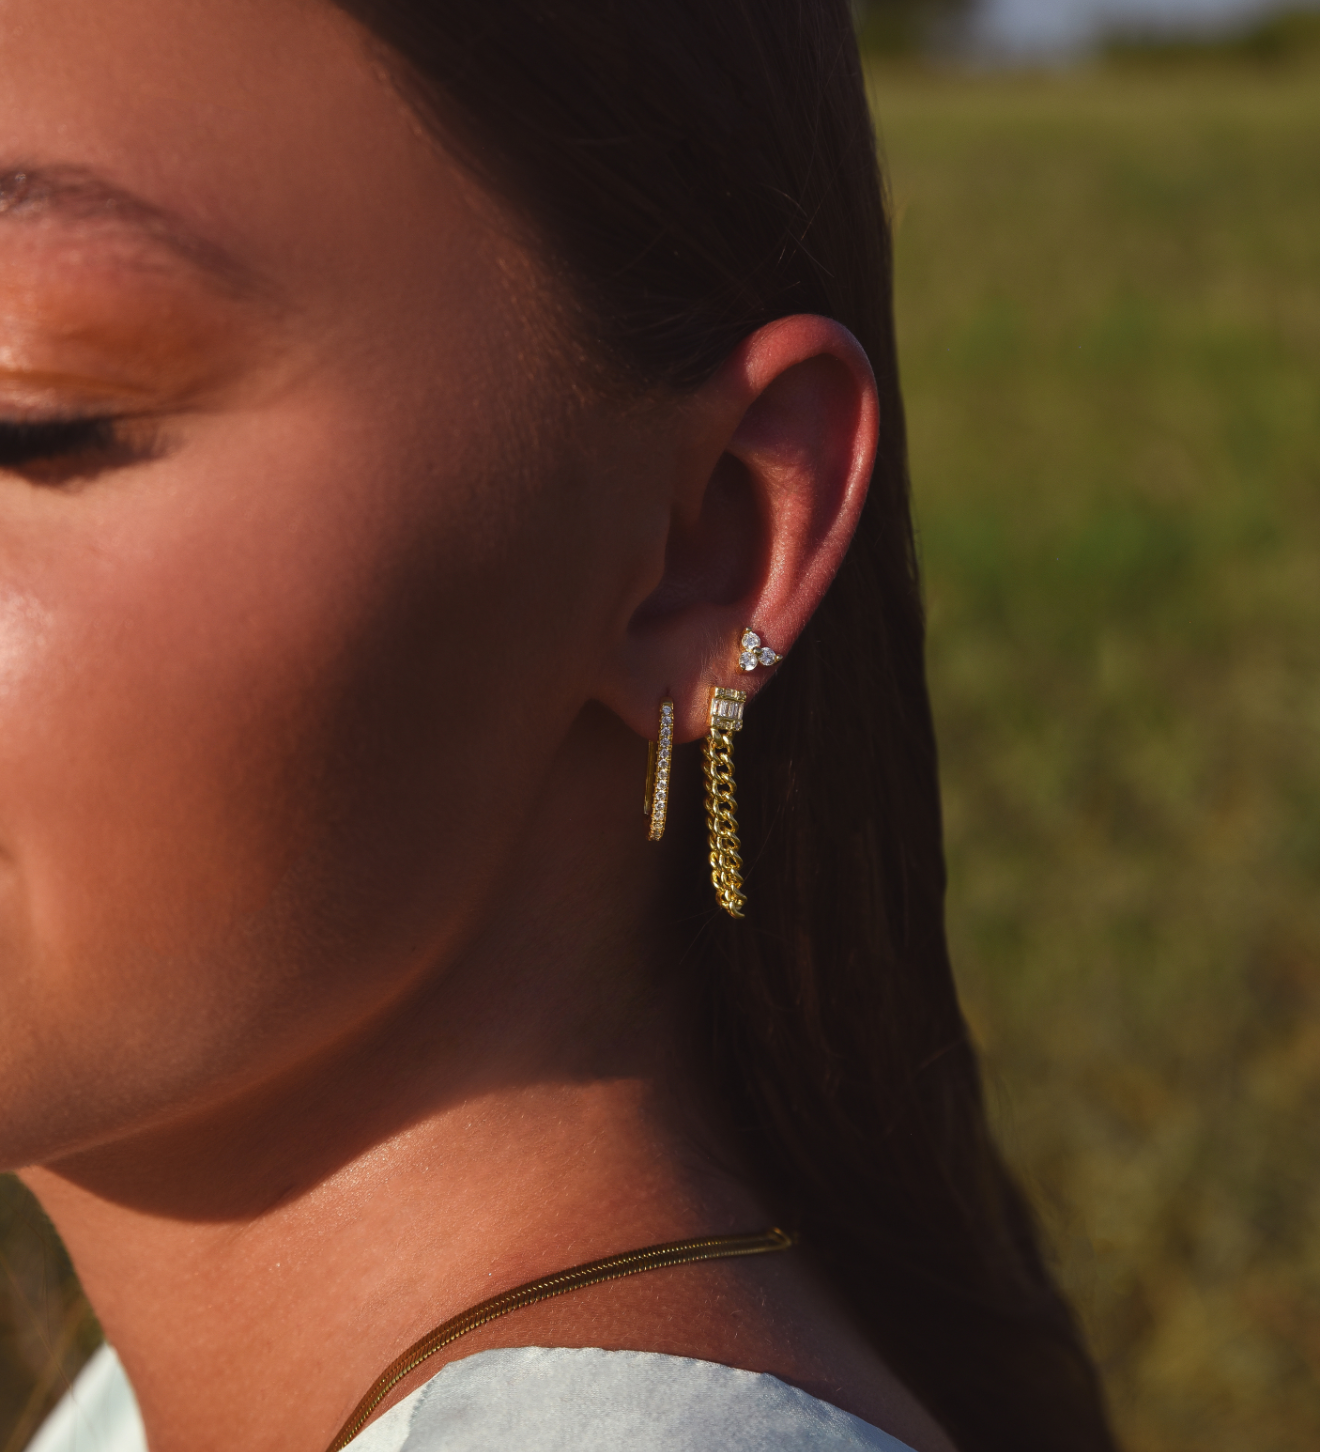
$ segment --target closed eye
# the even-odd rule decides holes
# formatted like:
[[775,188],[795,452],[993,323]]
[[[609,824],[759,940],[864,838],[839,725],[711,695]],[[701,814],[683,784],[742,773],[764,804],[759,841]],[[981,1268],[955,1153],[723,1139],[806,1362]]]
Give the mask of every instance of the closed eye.
[[124,437],[112,417],[76,417],[43,419],[0,419],[0,470],[16,473],[37,484],[59,484],[86,478],[151,457],[154,449]]

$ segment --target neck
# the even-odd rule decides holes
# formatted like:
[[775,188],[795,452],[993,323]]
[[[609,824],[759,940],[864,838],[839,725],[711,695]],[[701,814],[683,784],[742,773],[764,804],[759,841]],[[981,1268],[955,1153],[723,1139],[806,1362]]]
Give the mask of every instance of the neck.
[[563,870],[575,886],[527,878],[526,899],[458,961],[439,967],[409,999],[277,1083],[24,1173],[62,1235],[98,1314],[137,1391],[153,1452],[323,1448],[380,1369],[418,1334],[494,1292],[582,1261],[670,1239],[760,1227],[763,1216],[749,1195],[696,1149],[673,1061],[672,1015],[647,959],[655,953],[628,924],[643,922],[656,859],[610,843],[592,876],[571,853]]
[[492,1293],[572,1264],[658,1241],[756,1226],[759,1214],[739,1192],[687,1150],[654,1079],[624,1078],[492,1089],[379,1139],[305,1191],[284,1192],[271,1180],[267,1207],[242,1215],[180,1216],[161,1206],[128,1204],[99,1192],[88,1176],[57,1167],[28,1176],[66,1239],[93,1303],[138,1392],[154,1452],[240,1447],[324,1447],[346,1411],[400,1349],[431,1326]]

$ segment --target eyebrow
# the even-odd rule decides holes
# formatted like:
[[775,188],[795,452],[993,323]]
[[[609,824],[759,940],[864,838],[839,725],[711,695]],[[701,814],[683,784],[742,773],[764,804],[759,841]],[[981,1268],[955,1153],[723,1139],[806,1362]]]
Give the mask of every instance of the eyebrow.
[[224,292],[238,297],[271,296],[273,285],[217,243],[205,237],[178,215],[139,197],[86,168],[71,167],[6,166],[0,162],[0,226],[7,221],[53,221],[75,229],[107,228],[183,263]]

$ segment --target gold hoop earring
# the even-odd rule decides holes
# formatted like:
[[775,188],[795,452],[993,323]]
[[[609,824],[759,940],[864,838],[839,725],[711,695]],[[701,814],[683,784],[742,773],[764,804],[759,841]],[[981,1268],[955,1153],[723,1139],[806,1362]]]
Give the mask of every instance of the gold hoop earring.
[[732,750],[734,733],[742,729],[747,692],[714,686],[710,693],[708,733],[703,743],[703,756],[706,791],[705,795],[712,880],[721,907],[732,917],[740,919],[745,916],[746,898],[743,892],[742,866],[738,831]]
[[672,700],[666,699],[661,703],[657,740],[648,744],[648,763],[643,812],[650,820],[648,840],[659,841],[663,835],[666,821],[671,762],[674,706]]

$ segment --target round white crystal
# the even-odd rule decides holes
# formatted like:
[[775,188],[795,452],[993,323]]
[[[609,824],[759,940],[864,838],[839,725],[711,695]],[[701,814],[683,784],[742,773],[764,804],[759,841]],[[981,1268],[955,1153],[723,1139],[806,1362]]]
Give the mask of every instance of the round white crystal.
[[741,670],[750,672],[756,669],[758,662],[757,657],[750,649],[742,653],[739,658],[739,663]]
[[778,658],[775,652],[770,647],[765,647],[760,650],[759,655],[760,664],[767,667],[775,664]]

